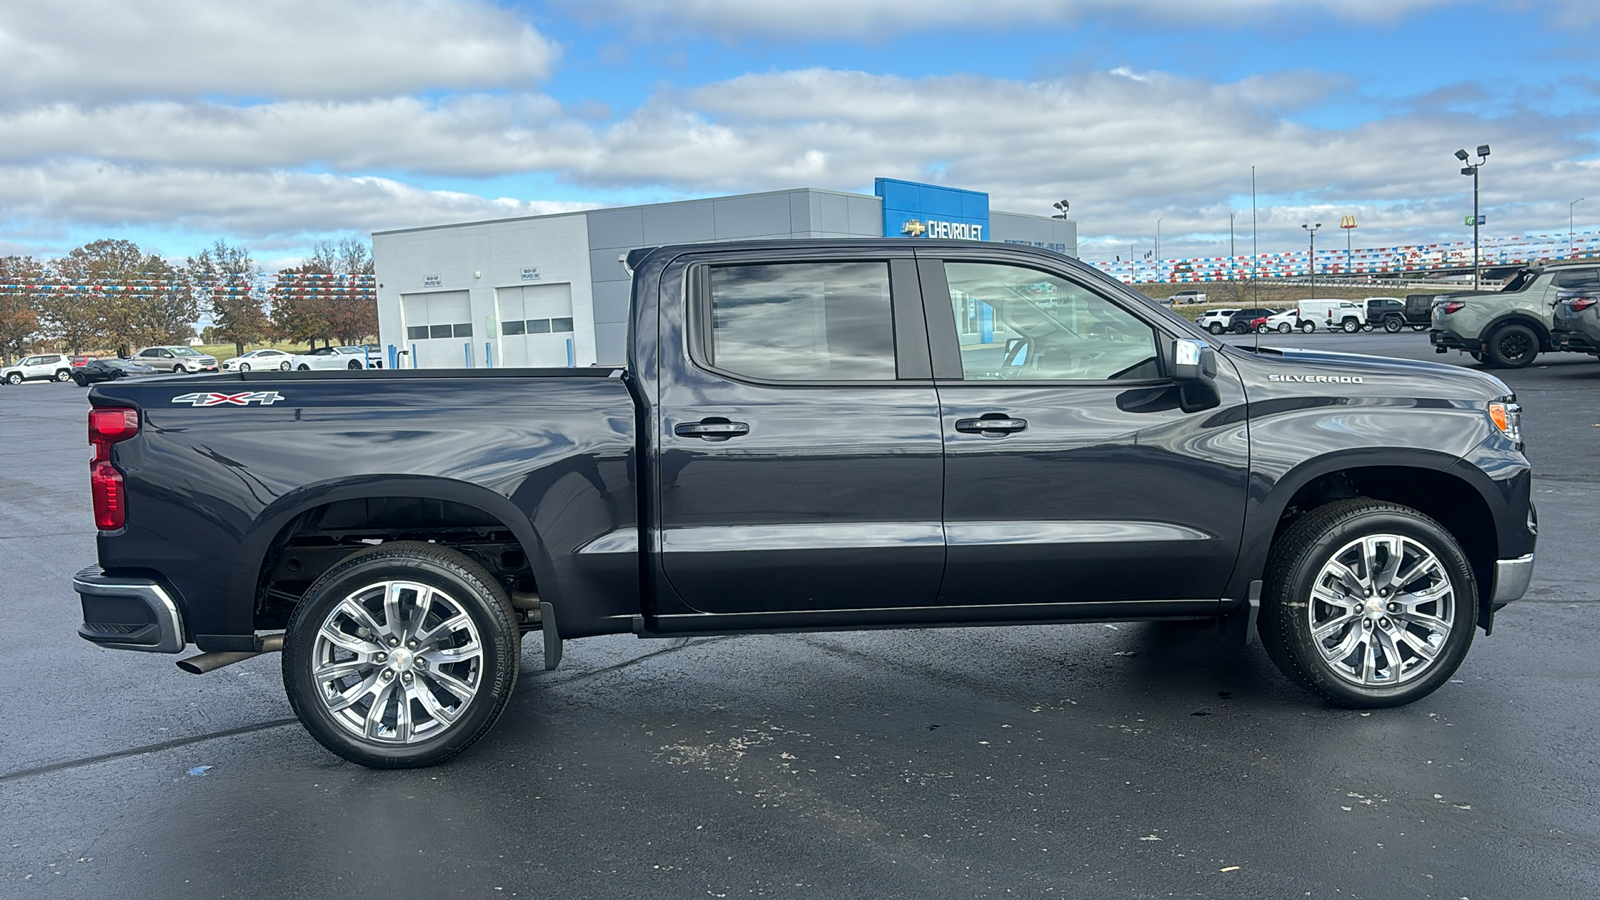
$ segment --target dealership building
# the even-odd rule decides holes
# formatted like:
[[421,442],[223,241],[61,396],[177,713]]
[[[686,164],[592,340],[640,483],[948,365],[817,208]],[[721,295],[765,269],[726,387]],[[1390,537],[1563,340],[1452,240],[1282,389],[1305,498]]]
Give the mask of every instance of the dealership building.
[[621,363],[625,358],[630,281],[622,260],[633,249],[676,243],[772,238],[941,237],[1028,244],[1076,256],[1076,223],[1068,219],[990,210],[987,193],[888,179],[876,179],[874,196],[807,188],[579,212],[377,232],[372,235],[382,344],[387,348],[390,366],[426,368],[560,366]]

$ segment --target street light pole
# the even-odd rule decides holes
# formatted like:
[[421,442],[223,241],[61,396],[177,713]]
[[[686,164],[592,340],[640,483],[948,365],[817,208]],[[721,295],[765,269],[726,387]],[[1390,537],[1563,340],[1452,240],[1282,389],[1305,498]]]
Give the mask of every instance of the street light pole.
[[1569,203],[1569,259],[1575,257],[1575,235],[1573,223],[1573,210],[1577,202],[1581,202],[1587,198],[1580,197],[1574,200]]
[[1234,225],[1236,213],[1230,212],[1229,216],[1230,222],[1230,255],[1228,271],[1229,275],[1229,281],[1233,281],[1234,277],[1236,261],[1235,240],[1235,232]]
[[1481,223],[1481,217],[1479,213],[1479,170],[1490,154],[1490,146],[1485,144],[1475,148],[1479,159],[1477,163],[1469,163],[1469,155],[1465,149],[1458,149],[1454,155],[1466,165],[1460,170],[1462,175],[1469,175],[1474,178],[1473,213],[1472,222],[1473,226],[1474,268],[1474,290],[1480,289],[1480,280],[1479,231]]
[[1301,225],[1308,233],[1310,242],[1309,251],[1308,267],[1310,271],[1310,285],[1312,298],[1316,298],[1315,285],[1315,232],[1322,227],[1322,223],[1311,224],[1306,223]]

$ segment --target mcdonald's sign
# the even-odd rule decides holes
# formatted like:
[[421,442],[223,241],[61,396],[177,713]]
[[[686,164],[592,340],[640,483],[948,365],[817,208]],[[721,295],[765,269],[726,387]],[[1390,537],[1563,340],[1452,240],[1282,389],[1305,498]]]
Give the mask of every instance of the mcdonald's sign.
[[1339,227],[1343,229],[1352,229],[1357,227],[1356,217],[1352,215],[1343,216]]

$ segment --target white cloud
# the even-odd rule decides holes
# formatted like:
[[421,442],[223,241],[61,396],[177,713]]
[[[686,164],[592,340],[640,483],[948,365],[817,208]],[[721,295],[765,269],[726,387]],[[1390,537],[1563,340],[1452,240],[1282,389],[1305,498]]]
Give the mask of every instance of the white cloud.
[[1293,16],[1332,17],[1363,22],[1390,22],[1415,12],[1466,2],[1462,0],[1210,0],[1201,4],[1190,0],[989,0],[979,3],[968,0],[615,0],[602,4],[569,0],[565,3],[577,16],[631,26],[640,34],[697,32],[732,38],[750,36],[769,38],[860,38],[952,27],[990,30],[1031,25],[1069,25],[1086,18],[1103,16],[1178,24],[1194,23],[1243,25]]
[[[699,195],[806,186],[846,190],[868,189],[875,175],[930,181],[988,191],[995,209],[1048,214],[1051,200],[1069,198],[1085,241],[1145,240],[1163,217],[1164,251],[1225,247],[1230,203],[1247,217],[1251,165],[1259,167],[1262,248],[1304,246],[1298,223],[1358,214],[1365,243],[1454,232],[1470,207],[1470,187],[1450,153],[1486,141],[1496,149],[1484,172],[1484,204],[1496,229],[1549,228],[1553,199],[1600,192],[1596,163],[1572,162],[1594,154],[1589,112],[1563,117],[1523,112],[1499,120],[1414,109],[1340,132],[1298,124],[1284,113],[1319,101],[1330,82],[1299,72],[1218,84],[1153,72],[1090,73],[1030,82],[968,76],[912,78],[823,69],[745,75],[690,90],[665,90],[614,124],[600,126],[570,116],[551,99],[535,95],[468,95],[434,103],[407,97],[364,100],[292,100],[239,108],[207,103],[161,101],[89,106],[58,102],[0,116],[0,205],[30,226],[147,224],[248,237],[388,228],[564,210],[575,206],[427,191],[403,182],[407,174],[562,180],[601,200],[617,191]],[[364,173],[402,173],[389,180]]]
[[69,162],[32,166],[0,167],[0,203],[17,220],[46,228],[62,222],[109,228],[139,226],[246,237],[289,236],[345,231],[368,231],[432,224],[573,211],[588,204],[487,198],[463,193],[425,190],[385,178],[267,172],[233,173],[161,167],[123,167],[91,162]]
[[64,99],[93,101],[133,97],[360,97],[443,89],[516,88],[530,85],[548,76],[557,52],[550,42],[511,13],[483,0],[440,2],[434,0],[253,0],[243,3],[219,3],[214,0],[73,0],[67,3],[19,2],[0,3],[0,103]]

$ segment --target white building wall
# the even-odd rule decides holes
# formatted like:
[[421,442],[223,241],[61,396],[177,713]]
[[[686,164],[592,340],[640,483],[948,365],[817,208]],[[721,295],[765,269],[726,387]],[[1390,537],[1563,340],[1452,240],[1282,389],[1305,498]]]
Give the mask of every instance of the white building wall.
[[[411,343],[417,343],[418,366],[461,367],[468,364],[468,349],[472,367],[504,366],[504,340],[497,310],[497,289],[520,289],[528,285],[570,285],[573,326],[572,363],[582,367],[596,362],[594,307],[587,227],[582,213],[375,233],[373,238],[381,344],[409,352],[400,358],[400,367],[412,368]],[[404,307],[423,308],[427,294],[467,291],[472,335],[468,337],[429,340],[429,348],[407,337],[407,323]]]

